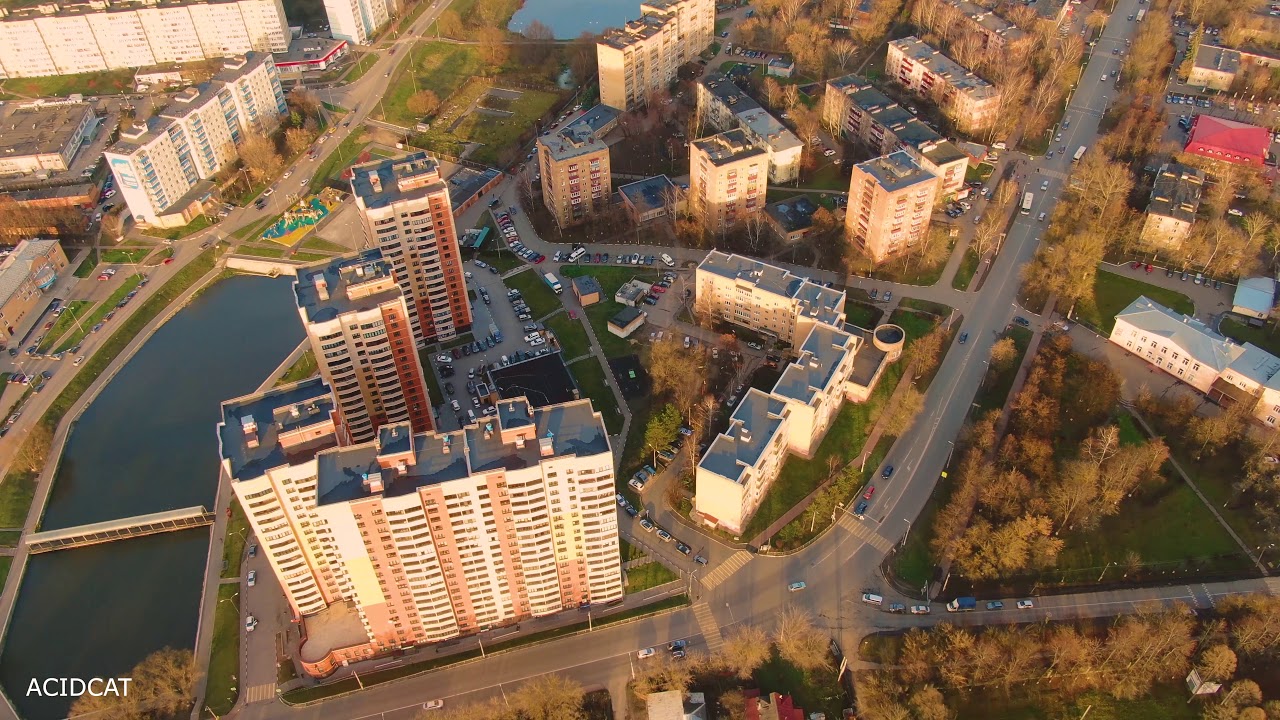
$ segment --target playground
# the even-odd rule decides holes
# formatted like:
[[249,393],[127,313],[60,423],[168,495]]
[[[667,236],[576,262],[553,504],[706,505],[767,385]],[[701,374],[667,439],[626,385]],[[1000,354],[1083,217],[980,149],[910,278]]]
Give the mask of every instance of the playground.
[[314,195],[304,199],[281,216],[279,220],[262,232],[261,238],[289,247],[294,246],[341,203],[337,192],[326,188],[318,195]]

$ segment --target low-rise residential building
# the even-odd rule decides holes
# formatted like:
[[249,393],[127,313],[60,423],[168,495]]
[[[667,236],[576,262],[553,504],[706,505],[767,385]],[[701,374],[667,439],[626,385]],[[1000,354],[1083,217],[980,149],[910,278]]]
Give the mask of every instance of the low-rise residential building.
[[457,431],[414,433],[407,423],[384,425],[370,442],[335,447],[332,400],[322,380],[316,379],[225,402],[218,428],[221,464],[295,616],[305,627],[298,655],[305,673],[322,678],[348,663],[574,609],[622,599],[613,457],[602,417],[586,399],[534,408],[524,397],[500,401],[492,414]]
[[705,122],[722,131],[742,129],[751,142],[767,150],[769,161],[769,181],[776,184],[788,182],[798,178],[803,152],[803,143],[788,129],[730,80],[720,73],[711,73],[698,82],[697,89],[698,112]]
[[767,65],[766,74],[770,76],[789,78],[793,76],[796,68],[794,60],[783,57],[778,57],[770,60]]
[[1000,112],[1001,92],[991,84],[916,37],[912,36],[889,42],[886,63],[886,75],[919,95],[936,100],[943,110],[962,131],[975,132],[991,128]]
[[1245,352],[1243,347],[1224,337],[1194,318],[1182,315],[1141,295],[1117,316],[1109,340],[1203,393],[1208,393],[1211,386],[1233,361]]
[[1197,215],[1206,173],[1195,168],[1170,161],[1161,167],[1154,183],[1141,236],[1149,242],[1171,247],[1179,245],[1189,235]]
[[238,158],[237,147],[251,132],[272,133],[287,109],[279,76],[270,53],[252,53],[224,61],[224,68],[211,81],[178,94],[166,109],[143,124],[121,130],[120,139],[103,153],[115,177],[117,187],[135,220],[141,224],[162,227],[181,227],[203,211],[212,191],[211,178]]
[[[965,177],[972,157],[960,145],[947,139],[858,75],[847,75],[827,81],[821,108],[823,125],[834,135],[847,140],[857,141],[876,153],[888,154],[900,149],[908,152],[916,163],[939,178],[938,202],[950,201],[965,191]],[[984,150],[978,159],[986,157]]]
[[781,200],[765,206],[765,222],[781,240],[788,243],[797,242],[811,231],[813,223],[813,217],[818,208],[807,195],[800,195]]
[[0,176],[35,175],[45,176],[70,169],[75,154],[88,139],[96,118],[89,103],[35,101],[28,104],[12,104],[0,114]]
[[784,269],[749,257],[712,250],[696,268],[694,282],[696,311],[776,339],[779,344],[789,347],[805,338],[813,325],[819,323],[841,328],[845,321],[845,295],[843,291],[825,287]]
[[599,282],[593,277],[589,276],[573,277],[571,282],[574,294],[581,306],[585,307],[600,302],[603,298],[603,292]]
[[665,217],[674,216],[684,208],[684,194],[666,175],[659,175],[620,186],[618,190],[624,208],[634,223],[641,224]]
[[648,720],[708,720],[706,699],[704,693],[698,692],[687,693],[683,691],[676,690],[669,691],[649,693],[645,700]]
[[38,305],[43,312],[45,294],[56,282],[59,272],[66,268],[68,260],[58,241],[53,239],[28,239],[19,241],[13,249],[0,260],[0,342],[9,343],[24,330],[21,325],[23,319]]
[[938,187],[938,178],[914,162],[906,151],[899,151],[857,165],[852,169],[845,223],[847,238],[875,263],[880,263],[904,252],[924,239],[928,231]]
[[607,32],[597,44],[597,58],[601,104],[620,110],[630,110],[646,103],[653,94],[664,91],[676,78],[680,66],[695,59],[712,42],[716,13],[714,0],[650,0],[641,4],[642,18],[625,23],[623,28]]
[[537,147],[543,202],[561,228],[577,224],[607,207],[612,193],[609,146],[591,128],[590,124],[578,122],[552,134],[538,137]]
[[647,313],[633,306],[625,306],[616,315],[609,319],[607,324],[609,332],[619,337],[624,338],[628,337],[641,327],[647,319]]
[[1232,312],[1252,320],[1263,320],[1269,317],[1276,301],[1277,283],[1273,278],[1263,276],[1239,279],[1233,298]]
[[789,695],[784,695],[776,692],[762,693],[758,690],[752,689],[744,691],[746,702],[744,708],[744,720],[805,720],[806,716],[803,709],[796,704]]
[[996,15],[992,10],[964,0],[948,0],[946,4],[956,9],[963,16],[962,26],[973,32],[980,38],[984,49],[999,51],[1005,49],[1009,44],[1025,38],[1027,34],[1013,24]]
[[707,231],[714,233],[725,232],[764,206],[770,165],[767,151],[752,142],[742,129],[737,129],[692,142],[690,146],[690,188],[687,202],[689,211]]
[[1260,167],[1266,162],[1271,142],[1271,133],[1268,129],[1249,124],[1203,114],[1195,115],[1184,151],[1218,161]]
[[1196,54],[1187,82],[1188,85],[1221,91],[1229,90],[1240,70],[1241,62],[1240,53],[1232,49],[1201,43]]

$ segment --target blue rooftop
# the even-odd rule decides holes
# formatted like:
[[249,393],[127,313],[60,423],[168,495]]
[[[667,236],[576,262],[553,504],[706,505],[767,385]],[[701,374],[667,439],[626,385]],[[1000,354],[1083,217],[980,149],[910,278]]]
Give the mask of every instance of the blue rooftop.
[[[271,468],[305,461],[319,451],[337,444],[332,425],[333,400],[329,388],[320,377],[316,377],[258,394],[248,395],[224,402],[222,406],[222,419],[217,428],[221,458],[229,462],[232,480],[258,477]],[[287,449],[281,445],[280,435],[311,426],[328,426],[328,432],[321,437],[306,443],[290,443]]]

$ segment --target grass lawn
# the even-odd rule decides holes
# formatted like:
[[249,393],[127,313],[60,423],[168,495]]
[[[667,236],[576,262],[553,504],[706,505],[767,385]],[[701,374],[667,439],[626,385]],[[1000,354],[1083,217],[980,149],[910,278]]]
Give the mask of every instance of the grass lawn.
[[1029,329],[1013,325],[1006,334],[1013,338],[1018,351],[1016,358],[1005,372],[999,372],[989,366],[976,400],[979,407],[978,413],[1003,408],[1015,378],[1018,367],[1024,356],[1033,334]]
[[302,242],[300,246],[301,248],[326,252],[343,253],[348,252],[352,249],[343,245],[322,239],[313,235]]
[[354,63],[343,79],[345,83],[353,83],[361,78],[376,63],[379,58],[378,53],[369,52],[360,55],[359,59]]
[[883,316],[883,310],[869,303],[862,303],[852,300],[846,300],[845,308],[848,322],[865,329],[873,329]]
[[932,286],[938,282],[950,256],[950,249],[954,247],[955,239],[948,237],[947,242],[949,250],[937,263],[930,265],[922,265],[913,258],[905,257],[887,262],[880,266],[876,267],[872,274],[872,278],[904,284],[920,286]]
[[644,334],[643,328],[633,335],[631,339],[621,338],[608,331],[608,320],[621,311],[624,306],[612,299],[618,288],[628,280],[634,278],[646,281],[656,281],[660,276],[658,271],[622,266],[569,265],[561,267],[560,276],[567,278],[593,276],[602,287],[602,294],[606,299],[585,309],[597,339],[606,357],[615,358],[636,353],[635,339]]
[[246,517],[238,501],[232,499],[231,506],[232,513],[228,525],[223,548],[223,567],[221,573],[221,578],[225,579],[238,577],[241,569],[241,561],[249,532],[250,532]]
[[39,351],[44,353],[70,328],[74,326],[76,318],[81,318],[82,325],[84,316],[93,304],[91,301],[78,300],[69,302],[60,316],[55,320],[54,325],[45,335],[45,340],[39,345]]
[[1077,305],[1076,314],[1080,319],[1096,328],[1104,335],[1109,335],[1114,325],[1114,317],[1138,297],[1143,295],[1177,312],[1189,315],[1195,313],[1192,301],[1182,293],[1162,288],[1134,279],[1099,270],[1094,283],[1094,297],[1084,299]]
[[479,252],[474,253],[473,259],[478,259],[497,268],[500,273],[505,273],[521,266],[526,263],[509,250],[500,250],[486,249],[482,248]]
[[433,370],[432,356],[434,354],[431,348],[425,348],[419,352],[420,362],[423,368],[423,374],[426,381],[429,400],[433,406],[443,404],[445,401],[444,395],[436,374]]
[[[309,190],[314,193],[323,187],[329,179],[334,178],[355,161],[369,141],[363,130],[357,130],[348,135],[337,147],[334,151],[325,156],[321,162],[310,184]],[[277,216],[260,226],[259,233],[278,220]]]
[[432,90],[443,102],[469,78],[484,74],[485,65],[478,47],[423,40],[414,47],[409,61],[402,63],[391,80],[390,86],[380,105],[383,110],[381,119],[394,124],[411,127],[422,119],[407,109],[407,100],[416,90]]
[[849,178],[846,173],[842,173],[842,168],[833,164],[824,164],[807,178],[801,178],[800,187],[810,189],[823,190],[833,192],[847,192],[850,184]]
[[101,303],[77,325],[71,329],[58,346],[58,352],[64,351],[81,343],[96,323],[103,322],[106,315],[116,309],[116,305],[132,290],[141,282],[141,277],[136,274],[126,276],[121,284],[106,300]]
[[9,556],[0,556],[0,586],[3,586],[7,580],[7,576],[10,570],[12,564],[13,558]]
[[966,249],[965,253],[954,277],[952,281],[953,288],[959,290],[967,290],[977,272],[978,268],[979,259],[976,253],[971,249]]
[[21,78],[15,78],[4,81],[3,86],[4,90],[11,93],[35,97],[65,96],[78,93],[84,95],[106,95],[132,91],[135,70],[131,69],[124,69],[91,73]]
[[618,407],[613,391],[606,382],[605,369],[597,358],[589,357],[568,366],[580,388],[582,396],[592,399],[594,409],[602,414],[608,433],[614,435],[622,431],[624,418]]
[[137,249],[114,249],[102,251],[101,258],[102,262],[110,264],[135,264],[139,263],[155,250],[153,248],[141,248]]
[[238,608],[238,584],[226,584],[219,587],[207,681],[206,702],[210,710],[220,716],[224,715],[232,709],[238,696],[238,683],[234,678],[240,671],[240,614]]
[[1223,317],[1220,323],[1219,331],[1226,336],[1242,343],[1249,342],[1275,355],[1280,356],[1280,335],[1275,334],[1276,326],[1272,322],[1263,327],[1254,327],[1230,317]]
[[0,526],[9,527],[21,527],[25,525],[34,493],[36,476],[30,473],[10,471],[0,484]]
[[955,486],[947,479],[939,479],[935,485],[929,499],[919,514],[912,521],[911,530],[908,534],[905,542],[892,557],[893,572],[902,583],[914,588],[923,588],[924,584],[934,578],[935,561],[930,548],[933,537],[933,530],[937,514],[948,502]]
[[334,256],[317,253],[305,252],[296,252],[289,258],[297,262],[307,263],[321,261],[331,260]]
[[1018,690],[1008,692],[992,688],[988,691],[970,691],[958,696],[950,691],[946,693],[952,711],[960,718],[980,717],[986,720],[1015,720],[1059,718],[1081,718],[1087,716],[1089,720],[1198,720],[1205,707],[1200,703],[1188,704],[1186,689],[1178,685],[1158,685],[1149,694],[1134,700],[1118,700],[1103,693],[1092,692],[1069,698],[1049,692],[1029,696]]
[[755,671],[753,678],[758,687],[772,691],[790,695],[796,706],[804,708],[806,713],[824,712],[827,718],[841,718],[845,695],[834,666],[805,672],[780,657],[775,647],[768,661]]
[[633,566],[625,571],[627,579],[626,592],[633,593],[640,592],[678,579],[677,574],[659,562],[651,562]]
[[624,562],[631,560],[639,559],[645,557],[645,553],[639,548],[632,545],[623,538],[619,537],[620,560]]
[[469,158],[484,163],[494,165],[500,164],[500,154],[517,143],[521,135],[528,132],[537,120],[545,116],[560,98],[553,92],[523,89],[521,97],[506,108],[514,114],[505,118],[495,117],[474,112],[467,115],[450,135],[459,140],[482,144]]
[[169,240],[177,240],[191,235],[207,228],[214,224],[206,215],[200,215],[184,226],[173,228],[152,228],[145,231],[144,235]]
[[78,278],[89,278],[94,272],[98,263],[98,252],[92,249],[72,274]]
[[543,274],[535,268],[515,274],[504,281],[508,287],[519,290],[525,302],[530,307],[530,313],[535,321],[539,320],[554,311],[561,306],[560,299],[544,281]]
[[287,250],[278,246],[274,247],[266,246],[242,245],[236,248],[236,254],[279,259],[284,257]]
[[[9,531],[0,531],[0,546],[5,547],[17,547],[21,538],[22,532],[18,530],[13,530]],[[0,587],[4,584],[0,579]]]
[[299,358],[276,382],[276,386],[286,385],[312,377],[318,373],[318,365],[313,350],[307,349]]
[[566,313],[559,313],[550,318],[545,324],[547,328],[554,332],[561,346],[564,358],[569,359],[577,358],[590,353],[589,337],[583,328],[580,320],[571,320]]

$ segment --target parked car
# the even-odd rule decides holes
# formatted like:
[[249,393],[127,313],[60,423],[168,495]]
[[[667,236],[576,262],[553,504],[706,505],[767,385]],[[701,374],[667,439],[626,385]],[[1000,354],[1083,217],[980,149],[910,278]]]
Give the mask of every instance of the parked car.
[[1003,609],[1003,603],[1000,601],[989,601],[986,605],[986,609],[989,611],[998,611]]
[[803,582],[794,582],[788,585],[788,592],[795,592],[804,590],[808,586]]
[[1034,609],[1034,602],[1030,599],[1023,599],[1016,602],[1017,609],[1023,610],[1024,609]]

